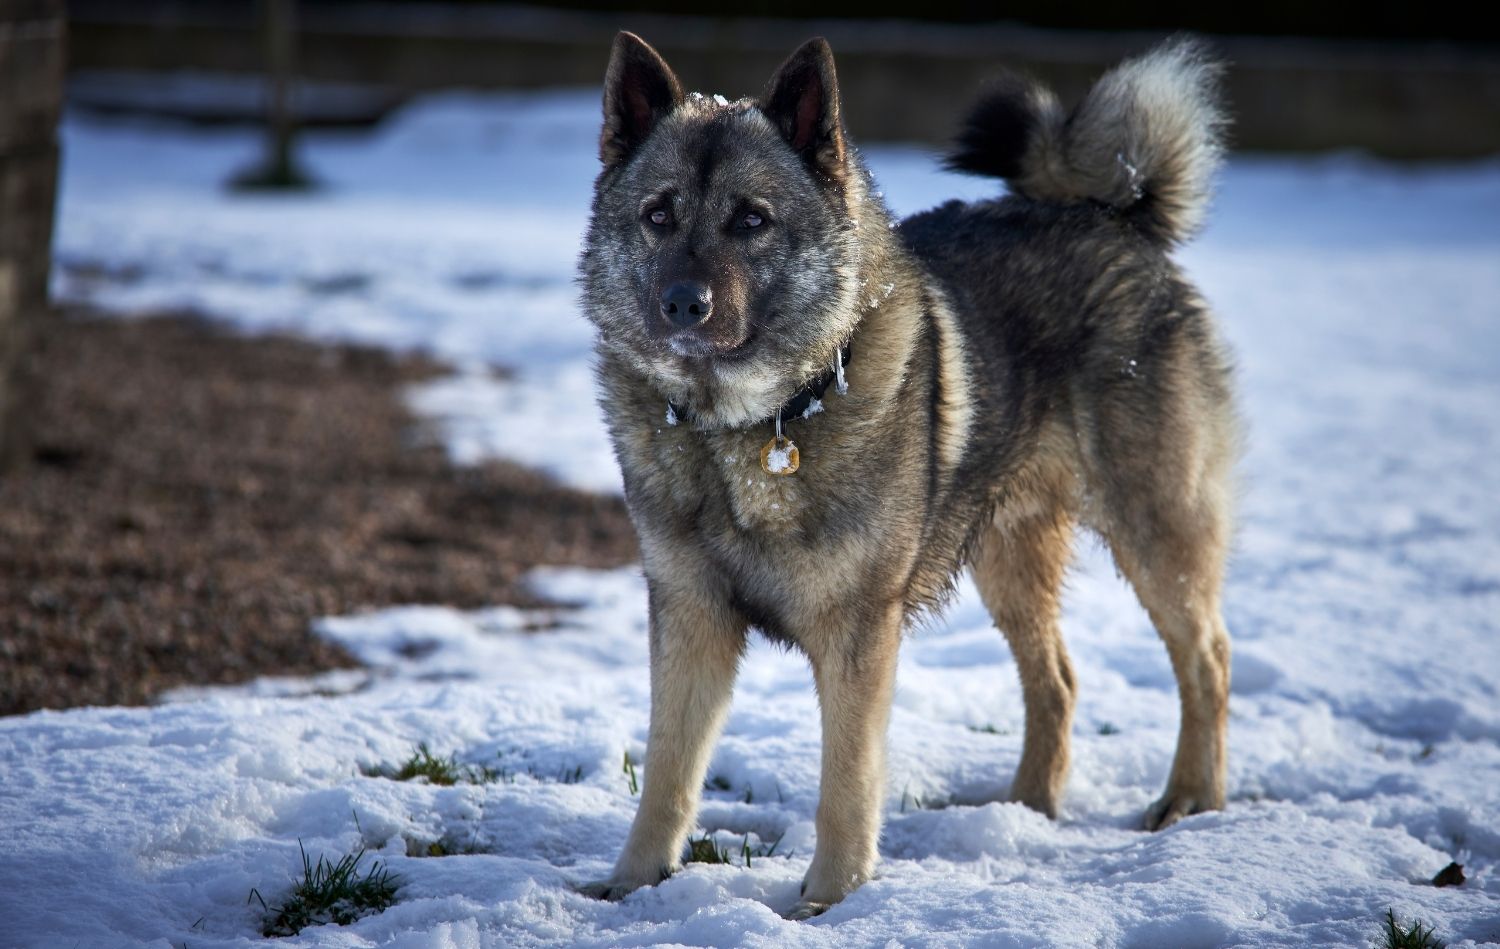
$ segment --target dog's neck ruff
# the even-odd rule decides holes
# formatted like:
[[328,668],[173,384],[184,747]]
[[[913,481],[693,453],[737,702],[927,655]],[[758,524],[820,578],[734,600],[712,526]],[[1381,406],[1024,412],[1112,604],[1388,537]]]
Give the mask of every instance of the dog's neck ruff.
[[[775,421],[779,424],[789,421],[808,418],[822,411],[822,400],[830,385],[834,385],[837,394],[843,394],[847,388],[843,376],[852,356],[852,343],[845,343],[838,350],[837,361],[812,380],[802,386],[772,414],[760,420],[736,427],[751,427]],[[667,424],[674,426],[693,417],[688,409],[669,399],[667,403],[666,418]]]

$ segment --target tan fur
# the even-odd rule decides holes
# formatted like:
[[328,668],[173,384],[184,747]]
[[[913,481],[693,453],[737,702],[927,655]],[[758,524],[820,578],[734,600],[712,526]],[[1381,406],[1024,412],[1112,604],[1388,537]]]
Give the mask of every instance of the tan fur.
[[1181,430],[1171,442],[1179,455],[1153,472],[1148,484],[1133,484],[1134,496],[1118,498],[1097,526],[1167,647],[1179,687],[1182,717],[1177,751],[1165,794],[1148,810],[1145,823],[1150,830],[1166,826],[1189,814],[1224,807],[1231,646],[1220,609],[1220,592],[1230,539],[1231,507],[1229,467],[1237,454],[1233,422],[1220,407],[1187,397],[1177,408]]
[[722,727],[745,642],[744,619],[699,598],[697,586],[680,573],[683,582],[655,586],[650,610],[654,619],[650,642],[653,703],[639,812],[610,886],[595,895],[615,899],[638,887],[660,882],[664,868],[677,866],[696,814],[701,786],[713,745]]
[[[721,706],[710,703],[706,689],[721,688],[726,703],[732,677],[721,665],[672,667],[671,652],[659,646],[681,635],[695,644],[683,647],[684,662],[717,638],[743,642],[744,619],[737,624],[701,606],[722,597],[723,578],[703,576],[697,540],[680,533],[703,529],[691,507],[704,492],[724,493],[735,530],[778,538],[774,561],[779,609],[795,623],[798,644],[813,666],[823,713],[823,787],[817,819],[818,844],[797,915],[814,915],[841,898],[873,874],[884,793],[884,739],[910,577],[921,551],[913,545],[894,551],[879,538],[907,534],[912,528],[904,510],[892,508],[888,525],[850,534],[839,547],[805,547],[795,539],[829,496],[850,490],[847,473],[837,462],[901,430],[906,378],[888,368],[910,364],[922,315],[916,287],[904,282],[862,317],[860,356],[848,367],[849,395],[829,397],[826,412],[791,432],[803,447],[803,466],[792,478],[769,475],[758,464],[759,450],[772,431],[764,426],[698,430],[687,424],[666,425],[660,398],[631,387],[640,402],[611,409],[663,420],[619,442],[623,463],[645,481],[640,494],[660,479],[662,496],[681,499],[681,529],[673,530],[659,518],[637,521],[648,578],[680,578],[699,587],[689,596],[652,598],[652,745],[665,740],[666,778],[650,745],[641,807],[632,835],[612,876],[589,891],[610,898],[659,881],[663,868],[680,867],[680,854],[707,766],[707,748],[717,730]],[[944,413],[942,444],[961,447],[971,415],[966,405],[952,405]],[[915,472],[925,469],[917,441],[895,435],[889,439],[891,460]],[[961,393],[968,373],[955,340],[946,372]],[[848,609],[849,590],[860,590],[869,610]],[[695,718],[692,729],[665,724],[688,713]],[[725,662],[721,647],[700,662]]]
[[939,425],[940,435],[937,446],[941,477],[946,479],[958,464],[970,437],[974,418],[974,405],[970,367],[965,353],[962,334],[946,296],[934,293],[933,317],[938,339],[938,359],[939,387],[941,392]]
[[1230,525],[1229,469],[1236,454],[1233,419],[1197,399],[1186,399],[1180,410],[1181,436],[1169,440],[1182,456],[1161,458],[1115,498],[1097,456],[1055,424],[1039,442],[1041,451],[1014,479],[1014,488],[977,544],[970,566],[977,588],[1016,658],[1026,709],[1025,745],[1009,798],[1055,817],[1067,771],[1075,682],[1058,624],[1062,583],[1079,517],[1101,534],[1166,644],[1181,695],[1182,718],[1177,754],[1165,794],[1146,812],[1145,827],[1158,830],[1191,813],[1224,806],[1230,645],[1218,602]]
[[[966,566],[1015,656],[1027,712],[1023,751],[1009,797],[1054,817],[1062,806],[1076,684],[1059,628],[1061,586],[1079,526],[1105,538],[1166,644],[1183,702],[1178,752],[1165,793],[1145,817],[1152,829],[1225,802],[1229,650],[1218,600],[1230,535],[1230,472],[1238,446],[1226,365],[1207,310],[1162,250],[1197,223],[1215,150],[1205,64],[1189,46],[1170,47],[1112,74],[1085,103],[1071,145],[1033,157],[1046,206],[1020,199],[935,209],[892,230],[861,169],[843,150],[831,53],[817,40],[795,53],[759,105],[710,108],[691,98],[666,113],[643,156],[603,174],[582,281],[600,331],[600,392],[641,545],[650,594],[652,716],[641,809],[612,875],[583,891],[615,899],[676,870],[750,627],[803,651],[811,662],[821,708],[823,755],[816,847],[793,918],[816,915],[873,875],[885,794],[884,747],[901,634],[910,619],[941,606]],[[641,314],[623,305],[652,263],[630,239],[638,215],[610,216],[612,189],[655,195],[665,186],[706,202],[720,192],[810,190],[839,208],[797,244],[819,255],[763,259],[772,287],[812,287],[774,316],[764,353],[706,363],[673,357],[643,334]],[[802,458],[795,476],[771,476],[758,462],[774,427],[765,417],[850,343],[847,394],[825,394],[822,412],[785,422]],[[742,152],[759,156],[771,128],[806,147],[813,174],[728,182],[717,172],[689,175],[706,150],[734,167]],[[1155,218],[1131,217],[1074,198],[1130,182],[1107,147],[1121,138],[1154,184]],[[655,102],[678,88],[639,39],[623,35],[616,45]],[[1043,96],[1036,147],[1052,148],[1059,109]],[[719,253],[727,268],[747,255],[704,238],[694,252]],[[821,90],[826,113],[812,126],[797,117]],[[746,271],[719,286],[750,286],[759,275]],[[667,399],[691,410],[670,424]],[[625,112],[620,133],[642,137]],[[797,107],[772,121],[777,101]],[[1088,186],[1049,196],[1046,187]],[[605,103],[630,101],[628,88]]]
[[865,629],[844,628],[837,613],[827,616],[829,635],[811,640],[806,646],[814,672],[822,714],[823,754],[819,804],[816,818],[818,845],[804,883],[801,904],[793,915],[814,916],[870,878],[875,868],[880,824],[885,794],[885,737],[892,697],[902,621],[902,603],[893,599],[879,611],[879,620]]
[[[981,537],[970,565],[974,582],[999,629],[1006,636],[1017,665],[1026,711],[1023,751],[1009,797],[1053,818],[1057,815],[1070,760],[1070,733],[1076,688],[1073,672],[1058,624],[1063,576],[1072,554],[1077,487],[1067,455],[1057,452],[1044,456],[1016,479],[1022,490],[997,511],[992,524]],[[1066,443],[1065,437],[1054,434],[1050,444]]]

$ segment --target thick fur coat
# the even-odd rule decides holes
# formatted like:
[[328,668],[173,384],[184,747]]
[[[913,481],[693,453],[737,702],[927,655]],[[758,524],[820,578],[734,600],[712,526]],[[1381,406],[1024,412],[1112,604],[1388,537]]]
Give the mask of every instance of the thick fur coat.
[[[588,314],[598,327],[602,403],[621,468],[650,591],[652,708],[642,805],[613,876],[585,889],[608,899],[657,882],[677,867],[750,629],[804,651],[812,665],[822,710],[823,762],[816,849],[794,918],[822,912],[873,874],[885,791],[883,750],[901,632],[917,614],[940,606],[960,571],[968,568],[1016,658],[1027,709],[1023,753],[1009,797],[1055,816],[1066,776],[1075,682],[1058,629],[1059,590],[1078,526],[1102,535],[1165,641],[1182,694],[1182,733],[1167,790],[1145,819],[1151,829],[1224,802],[1229,646],[1218,601],[1231,525],[1231,470],[1238,445],[1228,366],[1207,307],[1168,255],[1201,224],[1220,150],[1215,66],[1193,42],[1177,41],[1113,70],[1069,113],[1042,86],[1013,76],[997,82],[974,108],[949,163],[957,169],[1007,179],[1011,194],[991,201],[949,204],[895,223],[842,129],[833,54],[821,39],[797,50],[756,100],[686,95],[665,61],[636,36],[620,34],[607,72],[599,176],[580,278]],[[778,425],[799,450],[798,470],[781,474],[760,460]],[[827,388],[795,418],[783,409],[811,384]],[[846,353],[845,388],[828,381]]]

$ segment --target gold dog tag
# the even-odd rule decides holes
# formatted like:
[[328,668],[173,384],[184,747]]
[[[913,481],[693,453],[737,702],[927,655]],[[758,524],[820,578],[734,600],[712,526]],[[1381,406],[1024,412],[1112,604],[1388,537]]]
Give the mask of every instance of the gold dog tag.
[[778,434],[765,444],[761,452],[761,463],[763,470],[772,475],[781,476],[793,474],[799,469],[800,455],[797,447],[788,437]]

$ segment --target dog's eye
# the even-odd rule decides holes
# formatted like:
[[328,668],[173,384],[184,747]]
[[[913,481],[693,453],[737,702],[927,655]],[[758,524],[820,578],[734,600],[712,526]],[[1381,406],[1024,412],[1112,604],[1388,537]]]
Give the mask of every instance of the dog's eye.
[[763,218],[759,215],[750,211],[744,215],[740,221],[740,227],[747,229],[752,229],[761,227],[764,222]]
[[664,209],[659,208],[654,210],[648,215],[648,219],[653,225],[660,226],[666,226],[670,220],[670,214]]

